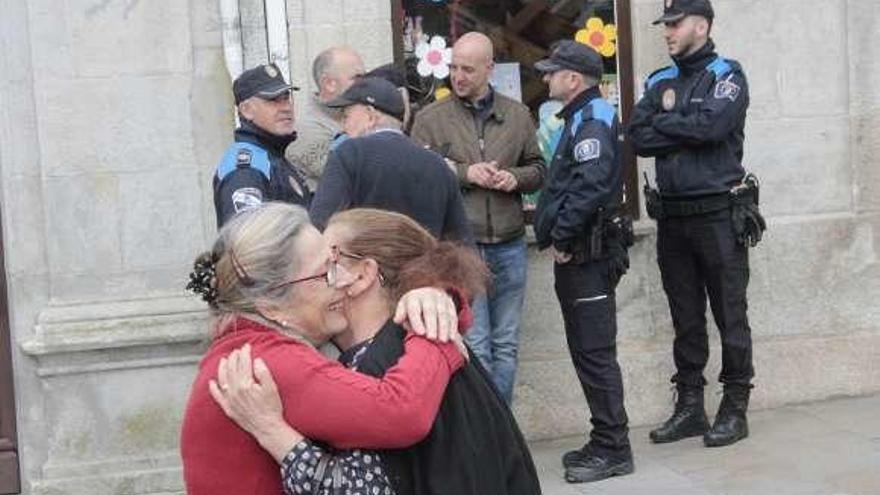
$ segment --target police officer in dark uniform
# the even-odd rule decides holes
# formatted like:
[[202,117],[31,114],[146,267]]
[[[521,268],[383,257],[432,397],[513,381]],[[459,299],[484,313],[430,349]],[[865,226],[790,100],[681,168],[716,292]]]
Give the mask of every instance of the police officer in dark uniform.
[[284,150],[295,138],[293,105],[291,93],[295,89],[286,82],[279,70],[274,64],[258,66],[242,73],[233,83],[233,92],[241,124],[234,134],[235,141],[226,151],[213,178],[214,200],[218,229],[236,213],[259,205],[265,201],[282,201],[308,207],[311,195],[302,173],[284,158]]
[[538,62],[534,67],[544,74],[550,97],[563,102],[565,106],[558,115],[565,121],[549,170],[549,177],[541,194],[535,216],[535,232],[539,248],[551,248],[554,255],[555,288],[561,307],[570,354],[591,412],[592,429],[586,446],[563,455],[566,481],[585,482],[633,473],[634,467],[628,435],[628,419],[625,411],[622,378],[616,352],[616,285],[628,265],[626,247],[622,242],[618,212],[622,194],[622,173],[618,141],[619,125],[615,109],[602,98],[598,86],[604,68],[600,55],[585,45],[569,39],[556,44],[549,58]]
[[[665,25],[665,40],[674,64],[653,73],[646,82],[644,95],[636,106],[628,131],[638,155],[655,158],[659,193],[646,185],[647,213],[658,221],[657,244],[658,262],[675,329],[673,352],[677,373],[671,378],[678,391],[674,414],[661,426],[649,433],[652,441],[659,444],[701,434],[707,447],[732,444],[748,435],[746,414],[753,375],[751,332],[746,315],[746,292],[749,274],[747,247],[758,242],[765,225],[757,211],[757,183],[749,178],[744,181],[743,154],[744,125],[749,99],[747,81],[739,63],[719,56],[709,35],[714,15],[709,0],[666,0],[663,15],[653,23]],[[722,368],[719,379],[724,385],[724,395],[713,425],[709,426],[703,403],[704,371],[709,352],[705,313],[707,294],[722,343]]]

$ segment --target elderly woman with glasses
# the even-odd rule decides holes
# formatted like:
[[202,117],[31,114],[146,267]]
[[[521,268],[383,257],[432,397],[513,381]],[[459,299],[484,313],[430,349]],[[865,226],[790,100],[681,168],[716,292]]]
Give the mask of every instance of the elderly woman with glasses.
[[[296,422],[285,422],[286,407],[274,385],[273,376],[259,360],[251,364],[249,349],[242,349],[221,364],[218,376],[221,387],[213,386],[212,395],[230,417],[256,438],[281,465],[285,493],[323,495],[351,493],[426,495],[443,494],[469,495],[540,494],[540,487],[531,456],[511,412],[490,383],[478,361],[472,358],[450,381],[430,433],[422,442],[409,448],[394,450],[332,450],[310,441]],[[350,326],[332,338],[342,351],[341,362],[369,376],[386,377],[405,357],[405,330],[391,319],[391,311],[400,295],[419,285],[458,287],[467,297],[483,290],[487,275],[486,268],[473,252],[453,244],[436,241],[425,229],[404,215],[380,210],[352,209],[332,216],[324,233],[340,269],[352,274],[345,285],[343,311]],[[374,419],[367,414],[355,428]]]
[[[232,218],[221,230],[213,249],[197,259],[189,288],[202,294],[216,316],[213,339],[201,362],[184,415],[180,446],[188,495],[225,494],[282,494],[279,467],[254,438],[229,420],[210,395],[209,386],[217,377],[218,366],[225,355],[245,345],[275,377],[285,419],[309,437],[340,449],[356,447],[399,448],[415,444],[429,432],[449,379],[465,360],[457,344],[432,341],[411,333],[405,336],[403,357],[380,379],[357,373],[321,355],[314,346],[349,328],[345,292],[356,286],[361,275],[348,271],[339,251],[333,251],[319,232],[310,225],[306,211],[290,204],[270,203]],[[443,290],[421,289],[404,296],[402,313],[416,327],[423,317],[432,333],[455,325],[455,308]],[[447,312],[452,318],[437,317]]]

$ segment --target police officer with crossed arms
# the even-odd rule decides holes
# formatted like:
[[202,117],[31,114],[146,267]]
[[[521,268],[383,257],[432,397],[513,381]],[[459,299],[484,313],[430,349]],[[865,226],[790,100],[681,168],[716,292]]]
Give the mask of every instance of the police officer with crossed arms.
[[[751,331],[746,314],[749,271],[747,247],[758,242],[765,225],[757,209],[757,182],[746,175],[742,164],[745,116],[749,103],[747,80],[740,64],[717,54],[710,35],[714,14],[709,0],[665,0],[663,15],[653,23],[665,25],[664,36],[673,64],[653,73],[646,81],[644,95],[636,106],[628,131],[638,155],[655,158],[658,191],[646,187],[646,202],[649,215],[658,221],[657,242],[658,261],[675,331],[673,350],[676,371],[671,380],[678,390],[674,413],[663,425],[649,433],[653,443],[664,443],[702,434],[705,446],[723,446],[739,441],[748,435],[746,416],[753,374]],[[709,353],[705,313],[707,294],[721,338],[723,398],[711,428],[704,409],[705,368]]]
[[616,285],[628,266],[627,248],[617,213],[622,197],[622,169],[618,142],[619,124],[614,108],[601,97],[598,83],[602,78],[603,64],[600,55],[585,45],[572,40],[562,40],[556,44],[549,58],[538,62],[534,67],[542,73],[549,88],[549,96],[565,104],[558,116],[565,121],[552,159],[547,180],[536,209],[535,232],[539,248],[552,250],[554,257],[555,290],[561,307],[569,351],[591,413],[592,430],[587,444],[562,456],[566,480],[570,482],[588,482],[633,472],[634,468],[628,433],[628,420],[624,405],[622,377],[616,354]]
[[285,148],[296,139],[292,91],[297,89],[287,83],[274,63],[255,67],[242,73],[233,83],[233,91],[236,105],[241,124],[234,132],[234,143],[228,147],[217,169],[213,180],[214,200],[218,229],[236,213],[259,205],[267,201],[282,201],[308,207],[311,195],[302,172],[284,157]]

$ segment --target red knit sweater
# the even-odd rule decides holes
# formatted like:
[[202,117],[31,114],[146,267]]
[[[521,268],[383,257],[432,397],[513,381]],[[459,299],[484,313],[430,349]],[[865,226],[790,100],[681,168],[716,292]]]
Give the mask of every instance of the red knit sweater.
[[262,358],[271,370],[282,398],[286,420],[308,438],[325,441],[338,448],[359,447],[381,449],[406,447],[420,441],[430,430],[450,376],[464,363],[462,357],[454,344],[438,344],[410,334],[405,341],[405,354],[398,363],[380,380],[348,370],[338,363],[327,359],[310,346],[250,320],[238,319],[235,329],[214,342],[203,359],[191,391],[183,422],[181,444],[185,483],[188,495],[222,495],[282,494],[282,488],[278,465],[251,436],[229,420],[210,396],[207,382],[215,377],[220,358],[246,343],[251,343],[253,356]]

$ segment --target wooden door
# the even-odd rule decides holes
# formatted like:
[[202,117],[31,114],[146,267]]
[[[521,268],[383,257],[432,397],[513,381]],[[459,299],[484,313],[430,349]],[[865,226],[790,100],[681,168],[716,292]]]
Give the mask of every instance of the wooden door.
[[[15,417],[15,409],[11,354],[11,343],[8,310],[5,269],[2,237],[0,237],[0,494],[4,495],[20,493],[20,480]],[[2,223],[0,223],[0,232],[2,232]]]

